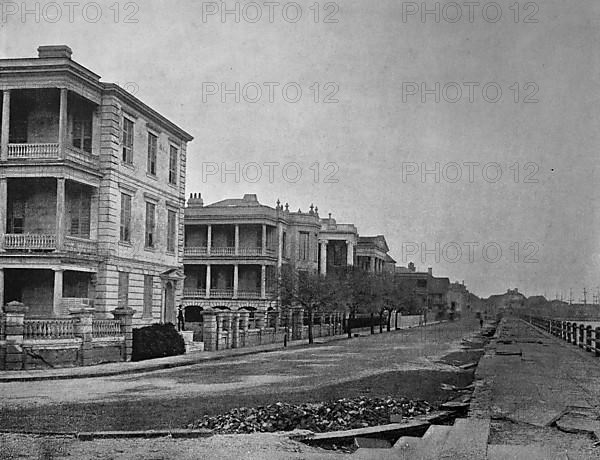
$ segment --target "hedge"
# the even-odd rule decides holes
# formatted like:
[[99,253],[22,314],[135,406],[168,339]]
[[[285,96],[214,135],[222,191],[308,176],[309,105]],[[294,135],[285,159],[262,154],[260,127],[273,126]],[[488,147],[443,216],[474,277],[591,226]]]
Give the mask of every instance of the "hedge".
[[185,351],[185,345],[182,336],[176,331],[175,326],[170,322],[165,324],[155,324],[140,328],[133,329],[132,361],[139,361],[143,360],[183,354]]

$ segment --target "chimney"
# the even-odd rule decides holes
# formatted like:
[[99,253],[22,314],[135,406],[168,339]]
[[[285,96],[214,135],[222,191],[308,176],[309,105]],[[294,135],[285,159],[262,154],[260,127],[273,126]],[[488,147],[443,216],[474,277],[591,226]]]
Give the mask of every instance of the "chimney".
[[258,203],[257,195],[255,194],[244,194],[243,199],[244,200],[242,201]]
[[72,53],[71,48],[65,45],[44,45],[38,47],[38,58],[44,59],[45,58],[64,58],[71,59]]
[[429,266],[428,271],[429,276],[432,276],[432,267],[430,267]]
[[189,208],[190,207],[203,207],[203,200],[201,197],[201,193],[190,193],[190,196],[187,203]]

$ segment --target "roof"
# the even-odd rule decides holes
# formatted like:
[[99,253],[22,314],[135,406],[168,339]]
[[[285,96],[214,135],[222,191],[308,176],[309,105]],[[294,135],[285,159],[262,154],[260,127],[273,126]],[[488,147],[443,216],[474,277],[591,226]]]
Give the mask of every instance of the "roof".
[[395,264],[396,262],[388,253],[387,255],[386,253],[384,262],[387,263],[391,263]]
[[258,200],[256,194],[245,194],[243,198],[239,199],[226,199],[213,203],[207,205],[204,207],[253,207],[264,206]]
[[377,235],[375,236],[359,236],[358,241],[358,245],[373,245],[380,248],[385,252],[389,252],[389,248],[385,239],[384,235]]

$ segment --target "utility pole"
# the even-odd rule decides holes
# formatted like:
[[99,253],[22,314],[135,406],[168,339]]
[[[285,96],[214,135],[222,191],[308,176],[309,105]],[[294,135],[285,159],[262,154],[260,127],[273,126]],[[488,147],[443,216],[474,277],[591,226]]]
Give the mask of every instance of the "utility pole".
[[587,303],[587,296],[586,298],[587,292],[585,286],[583,289],[583,304],[586,305]]
[[569,291],[569,303],[571,306],[573,299],[572,292],[572,288],[570,288]]

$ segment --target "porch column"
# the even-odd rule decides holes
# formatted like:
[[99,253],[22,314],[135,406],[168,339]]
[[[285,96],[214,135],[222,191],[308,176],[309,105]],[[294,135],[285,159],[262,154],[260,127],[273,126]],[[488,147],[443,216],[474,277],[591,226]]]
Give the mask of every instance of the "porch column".
[[239,285],[239,266],[238,264],[234,264],[233,279],[233,299],[237,299],[238,295]]
[[206,298],[210,298],[211,275],[211,265],[207,263],[206,268],[206,279],[205,296]]
[[54,269],[54,280],[53,303],[53,312],[55,316],[61,316],[61,308],[63,288],[63,279],[64,269]]
[[3,95],[2,115],[1,134],[0,160],[3,161],[7,160],[8,156],[9,131],[10,121],[10,112],[11,90],[4,90]]
[[320,244],[320,251],[321,255],[320,266],[320,274],[325,276],[326,272],[327,262],[327,241],[322,241]]
[[371,257],[369,258],[370,262],[370,271],[374,273],[375,271],[375,257]]
[[100,118],[98,113],[99,109],[97,106],[92,113],[92,131],[91,135],[92,141],[92,154],[99,155],[100,149]]
[[213,226],[209,225],[207,227],[207,255],[210,255],[211,253],[212,239],[212,227]]
[[283,249],[283,225],[280,223],[278,223],[278,243],[277,262],[277,266],[279,269],[282,267]]
[[353,266],[354,264],[354,247],[351,241],[346,241],[347,247],[347,265],[349,266]]
[[265,299],[266,297],[266,267],[265,265],[261,265],[261,299]]
[[99,203],[99,199],[98,188],[94,188],[91,196],[90,203],[90,240],[97,240],[98,228],[98,219],[99,209],[98,210]]
[[7,178],[0,178],[0,238],[3,238],[0,241],[0,251],[1,253],[4,249],[3,235],[6,233],[7,211]]
[[58,138],[59,148],[59,158],[65,158],[65,153],[64,148],[67,142],[67,120],[68,122],[67,113],[67,88],[61,88],[60,93],[59,124]]
[[239,253],[239,225],[237,224],[235,225],[234,244],[234,254],[237,256]]
[[65,178],[57,178],[56,203],[56,246],[57,250],[62,250],[64,241],[65,231]]
[[262,252],[261,252],[263,256],[266,255],[266,251],[267,233],[267,229],[265,224],[263,224],[262,227],[262,242],[261,240],[262,246]]

